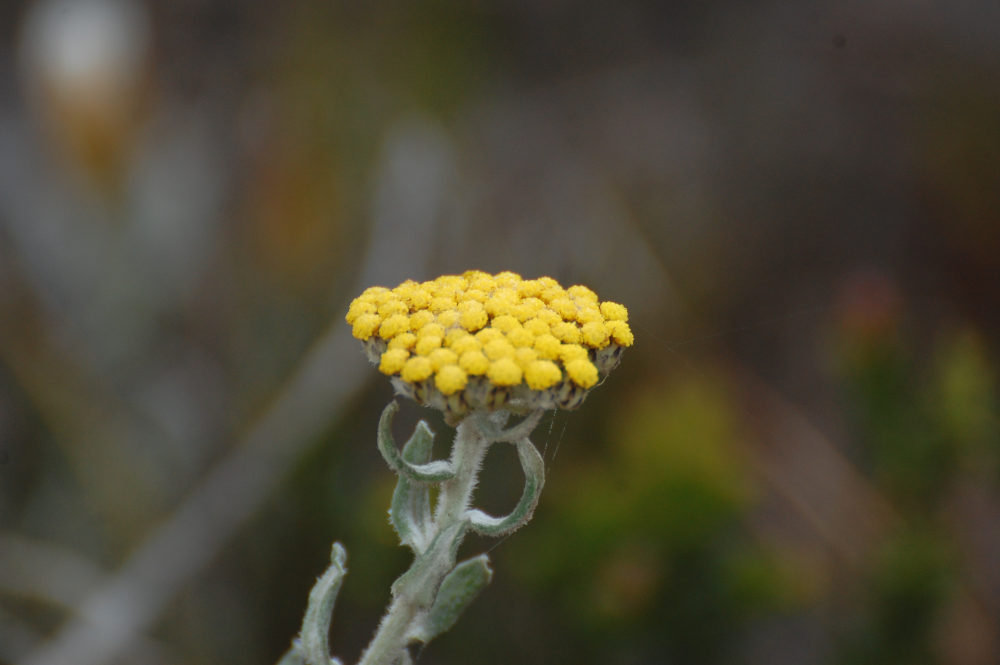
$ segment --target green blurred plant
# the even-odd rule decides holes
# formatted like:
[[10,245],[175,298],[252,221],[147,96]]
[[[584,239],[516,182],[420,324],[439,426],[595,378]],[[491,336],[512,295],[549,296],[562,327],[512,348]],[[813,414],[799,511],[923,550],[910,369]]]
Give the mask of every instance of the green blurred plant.
[[571,621],[576,645],[568,656],[576,662],[608,662],[632,653],[624,662],[670,662],[705,663],[723,660],[752,617],[796,603],[798,593],[778,556],[749,537],[743,522],[755,504],[756,490],[738,441],[739,435],[733,415],[737,410],[727,397],[724,378],[710,372],[684,376],[662,386],[643,386],[607,427],[614,453],[561,471],[560,481],[552,490],[553,505],[542,528],[521,539],[511,557],[526,580],[556,600]]
[[842,646],[842,662],[854,665],[905,665],[940,662],[933,645],[934,628],[953,589],[956,577],[954,561],[945,536],[922,524],[902,529],[892,535],[878,550],[866,575],[866,597],[860,610],[853,618],[851,629]]
[[901,331],[901,303],[895,295],[890,306],[871,307],[870,294],[867,302],[850,301],[841,321],[840,356],[846,393],[854,410],[857,436],[861,443],[860,461],[897,510],[900,519],[866,564],[859,606],[840,637],[840,662],[854,665],[931,663],[946,662],[936,644],[938,624],[955,595],[960,576],[960,565],[947,507],[959,484],[970,483],[996,484],[1000,458],[1000,412],[995,379],[984,343],[973,329],[961,328],[941,334],[928,353],[915,353]]

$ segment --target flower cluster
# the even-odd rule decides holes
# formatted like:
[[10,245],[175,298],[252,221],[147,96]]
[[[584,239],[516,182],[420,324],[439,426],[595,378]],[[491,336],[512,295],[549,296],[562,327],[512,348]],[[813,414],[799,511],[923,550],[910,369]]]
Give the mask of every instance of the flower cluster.
[[598,380],[617,365],[623,348],[634,343],[625,306],[612,302],[601,302],[591,289],[578,285],[565,289],[550,277],[526,280],[511,271],[493,275],[480,271],[469,271],[461,275],[448,275],[426,282],[407,281],[394,288],[370,287],[352,302],[346,317],[355,337],[365,342],[368,357],[392,380],[397,391],[423,404],[440,408],[453,419],[478,408],[523,410],[576,407]]

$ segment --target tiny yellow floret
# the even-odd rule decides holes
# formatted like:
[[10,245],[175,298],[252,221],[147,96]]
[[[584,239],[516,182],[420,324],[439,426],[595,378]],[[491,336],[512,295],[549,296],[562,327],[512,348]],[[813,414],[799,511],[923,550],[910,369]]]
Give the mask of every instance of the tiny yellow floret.
[[575,320],[578,308],[575,302],[568,298],[560,298],[549,302],[549,308],[556,312],[563,320],[568,321]]
[[550,334],[544,334],[535,338],[534,348],[539,354],[543,358],[554,360],[558,358],[562,344],[557,338]]
[[607,346],[609,338],[609,332],[604,322],[592,321],[583,325],[580,331],[584,342],[590,347],[599,349]]
[[518,319],[510,315],[505,314],[497,316],[492,320],[491,325],[493,328],[505,333],[515,328],[520,326]]
[[430,361],[426,357],[416,356],[406,360],[401,372],[401,378],[405,381],[413,383],[425,380],[432,375],[433,369]]
[[453,350],[444,348],[439,348],[430,352],[427,357],[436,372],[446,365],[457,365],[458,360],[458,356]]
[[577,344],[563,344],[559,350],[559,356],[562,361],[567,364],[576,360],[589,360],[589,354],[587,349]]
[[627,322],[628,318],[628,312],[625,306],[611,301],[606,301],[601,303],[600,310],[605,319],[609,321],[620,321]]
[[461,326],[469,331],[477,331],[488,323],[488,316],[482,304],[475,300],[466,300],[458,304],[458,308],[459,316],[458,321]]
[[536,318],[537,318],[550,326],[552,326],[563,321],[562,317],[551,309],[545,308],[536,313]]
[[566,363],[566,371],[570,379],[578,385],[584,388],[589,388],[596,384],[598,379],[598,373],[597,369],[589,360],[581,359],[577,359]]
[[566,296],[566,292],[557,284],[545,287],[539,295],[537,296],[546,303],[550,303],[553,301]]
[[495,384],[499,386],[514,386],[521,382],[523,372],[514,360],[507,358],[503,358],[491,363],[487,372],[487,377]]
[[514,347],[505,339],[501,338],[490,341],[483,346],[484,352],[489,359],[494,361],[504,358],[511,358],[514,354]]
[[406,332],[393,337],[388,343],[388,349],[394,349],[398,348],[408,350],[413,348],[417,340],[416,335],[410,332]]
[[632,346],[634,339],[633,334],[628,324],[622,320],[607,321],[606,325],[613,341],[621,346],[626,347]]
[[461,339],[468,338],[472,338],[469,332],[461,328],[456,327],[448,330],[447,331],[444,337],[444,346],[451,347],[456,342]]
[[411,308],[418,311],[426,309],[431,301],[432,295],[423,285],[418,285],[411,290],[405,297]]
[[540,293],[544,287],[540,280],[534,279],[536,280],[522,280],[517,286],[518,294],[525,298],[535,297]]
[[550,325],[538,318],[530,318],[523,323],[523,328],[536,337],[550,333]]
[[573,285],[566,290],[568,295],[574,299],[577,300],[588,303],[592,303],[596,305],[598,301],[598,297],[596,293],[587,287],[582,285]]
[[556,364],[548,360],[534,360],[524,371],[524,378],[529,387],[533,390],[544,390],[549,388],[558,383],[562,380],[562,372]]
[[418,331],[426,325],[434,321],[435,319],[434,315],[426,309],[421,309],[410,315],[409,327],[411,331]]
[[598,308],[592,305],[585,305],[578,310],[575,319],[580,325],[592,322],[603,322],[604,318]]
[[464,313],[472,311],[485,311],[481,301],[474,299],[467,299],[469,298],[461,300],[457,305],[457,309],[460,313]]
[[383,321],[377,334],[384,339],[389,340],[402,333],[408,332],[409,328],[409,316],[400,313],[391,315]]
[[526,369],[527,367],[538,359],[538,353],[534,349],[521,347],[516,349],[513,357],[515,361],[522,369]]
[[547,307],[545,302],[536,297],[529,297],[522,300],[521,306],[530,310],[532,314],[536,314]]
[[510,315],[517,321],[522,323],[533,317],[537,311],[522,302],[515,305],[510,309]]
[[470,350],[461,354],[459,361],[459,367],[469,374],[478,376],[486,373],[490,365],[489,359],[480,350]]
[[357,297],[351,304],[345,317],[346,322],[350,325],[353,325],[356,319],[363,314],[371,314],[377,312],[377,308],[375,304]]
[[466,387],[468,379],[466,372],[462,370],[458,365],[450,364],[440,368],[435,375],[435,384],[442,394],[446,395],[450,395],[462,390]]
[[432,312],[436,313],[454,309],[456,306],[455,300],[450,297],[445,297],[439,296],[433,298],[429,304],[429,308]]
[[402,370],[409,356],[409,352],[404,349],[390,349],[383,353],[380,360],[379,369],[383,374],[392,375],[398,373]]
[[407,305],[402,301],[398,299],[393,298],[385,301],[378,308],[378,313],[382,318],[386,318],[396,314],[407,314],[409,309]]
[[502,271],[495,276],[496,283],[501,286],[508,287],[516,286],[518,284],[522,282],[522,277],[517,273],[510,271]]
[[404,298],[409,295],[420,286],[418,282],[410,279],[407,279],[391,290],[395,295],[401,298]]
[[565,343],[572,344],[580,343],[581,337],[580,330],[575,324],[563,321],[555,324],[551,328],[551,334]]
[[488,315],[484,309],[481,308],[477,310],[470,310],[463,312],[459,315],[459,322],[462,327],[471,332],[477,331],[484,327],[489,321]]
[[361,295],[362,298],[371,302],[378,306],[380,305],[392,297],[392,292],[387,288],[379,286],[367,288]]
[[[468,351],[481,351],[482,345],[478,339],[470,334],[463,337],[458,337],[449,341],[449,347],[458,354],[461,355]],[[449,337],[452,335],[449,332]]]
[[499,296],[495,291],[494,294],[488,298],[484,304],[487,314],[493,317],[501,316],[505,314],[509,314],[511,309],[515,305],[511,299]]
[[543,289],[555,287],[561,288],[560,284],[554,278],[547,276],[537,278],[536,280]]
[[418,340],[424,337],[444,337],[444,327],[437,323],[428,323],[420,328],[417,332]]
[[352,328],[352,333],[355,338],[362,340],[367,340],[376,332],[382,320],[375,314],[367,313],[359,316],[355,319]]
[[416,353],[422,356],[428,355],[436,349],[440,347],[442,343],[442,337],[429,335],[427,336],[418,337],[415,346]]
[[481,344],[485,345],[492,341],[499,339],[503,339],[504,335],[500,331],[490,327],[479,331],[474,336],[479,340]]
[[494,290],[496,283],[494,278],[489,275],[483,275],[469,280],[469,285],[471,290],[476,290],[488,293]]
[[439,313],[436,320],[438,324],[447,329],[453,326],[458,322],[460,315],[456,309],[449,309]]
[[485,302],[488,296],[488,292],[475,288],[471,288],[465,292],[465,302],[478,302],[481,304]]
[[507,332],[506,337],[511,344],[516,347],[529,347],[533,345],[535,337],[536,336],[522,327],[519,326]]

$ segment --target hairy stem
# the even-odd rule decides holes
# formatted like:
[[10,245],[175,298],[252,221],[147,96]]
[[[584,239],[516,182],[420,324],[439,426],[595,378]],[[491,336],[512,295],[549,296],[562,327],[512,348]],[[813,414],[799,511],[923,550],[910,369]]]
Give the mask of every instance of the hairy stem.
[[[393,587],[393,599],[372,641],[362,656],[359,665],[393,665],[410,662],[407,649],[418,620],[428,610],[443,579],[455,567],[455,553],[465,533],[463,520],[470,503],[480,467],[491,442],[481,434],[475,423],[467,419],[457,426],[451,460],[454,476],[441,484],[431,535],[432,543],[426,552],[416,557],[410,569],[399,578]],[[441,542],[443,538],[451,542]]]
[[467,419],[457,425],[455,443],[452,455],[452,464],[455,471],[455,477],[441,484],[434,520],[438,531],[458,521],[469,507],[480,469],[491,442],[481,434],[475,422]]

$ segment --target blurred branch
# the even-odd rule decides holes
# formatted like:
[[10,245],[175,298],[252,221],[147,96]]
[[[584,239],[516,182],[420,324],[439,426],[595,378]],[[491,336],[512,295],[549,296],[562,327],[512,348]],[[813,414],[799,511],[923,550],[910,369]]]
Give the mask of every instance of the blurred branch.
[[[19,257],[8,247],[0,243],[0,260],[4,265],[0,293],[0,361],[9,370],[69,462],[81,484],[85,501],[101,517],[101,523],[118,542],[134,535],[144,517],[152,513],[157,502],[162,500],[148,465],[130,443],[152,435],[151,423],[144,421],[111,390],[89,363],[84,350],[76,347],[71,355],[55,340],[59,335],[52,330],[57,326],[32,297],[32,289],[22,277]],[[130,496],[131,511],[119,511],[122,495]]]
[[[103,587],[88,596],[78,607],[78,616],[61,629],[50,642],[20,662],[24,665],[99,665],[122,653],[142,631],[150,627],[186,583],[210,562],[227,540],[255,513],[305,449],[328,426],[363,383],[367,364],[348,327],[338,319],[316,342],[269,407],[250,428],[230,456],[218,463],[163,524],[156,528]],[[440,133],[420,124],[409,127],[386,146],[377,194],[371,240],[359,274],[373,280],[423,274],[426,269],[443,196],[431,197],[421,189],[419,206],[386,205],[384,200],[407,199],[414,181],[426,188],[446,189],[451,147]],[[382,263],[391,256],[393,263]]]
[[[0,594],[5,594],[64,608],[72,608],[94,590],[100,587],[106,577],[105,573],[92,563],[71,551],[9,534],[0,534],[0,561],[5,562],[0,568]],[[0,611],[0,662],[14,662],[36,648],[44,636],[27,623]],[[141,638],[133,644],[128,654],[130,658],[150,665],[177,662],[166,654],[162,645],[148,638]]]
[[758,424],[767,434],[755,438],[757,442],[752,452],[757,469],[765,481],[839,557],[852,566],[861,566],[884,534],[898,518],[890,505],[871,484],[800,411],[763,382],[744,371],[742,378],[747,387],[748,413],[757,415]]
[[311,351],[289,383],[232,454],[217,465],[189,495],[169,519],[145,540],[106,585],[87,597],[78,609],[79,616],[59,631],[50,643],[23,661],[27,665],[95,664],[106,662],[127,647],[139,632],[149,627],[188,580],[209,563],[226,541],[254,514],[308,444],[325,428],[339,407],[360,385],[365,363],[345,325],[334,326]]
[[[752,454],[758,472],[775,493],[781,496],[808,526],[847,566],[856,571],[869,565],[877,548],[899,525],[903,518],[862,473],[838,451],[836,447],[792,405],[761,381],[745,373],[743,379],[747,387],[748,413],[758,414],[762,428],[767,434],[756,439]],[[978,663],[994,662],[1000,649],[1000,636],[992,609],[978,591],[981,587],[969,574],[967,565],[962,571],[957,589],[948,606],[949,629],[944,638],[974,656],[963,662]]]
[[0,609],[0,662],[14,662],[19,658],[33,649],[41,640],[41,636],[32,626]]
[[67,550],[35,542],[18,536],[0,533],[0,561],[5,562],[0,568],[0,592],[37,600],[63,607],[72,607],[103,582],[104,574],[97,566],[80,556]]

